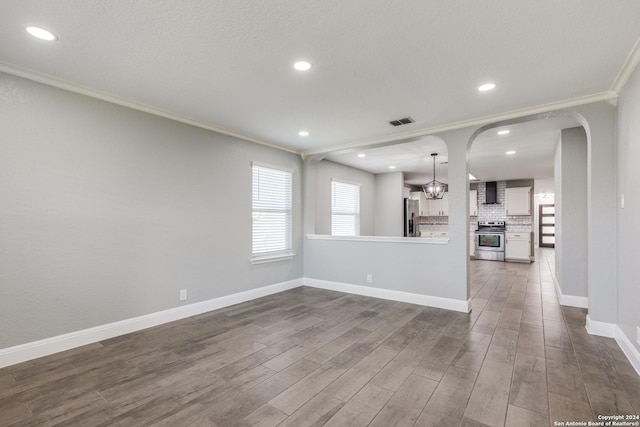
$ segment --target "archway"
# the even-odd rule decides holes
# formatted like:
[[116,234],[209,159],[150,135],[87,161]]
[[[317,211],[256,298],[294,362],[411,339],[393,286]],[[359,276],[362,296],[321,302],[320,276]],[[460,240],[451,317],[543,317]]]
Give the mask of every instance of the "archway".
[[[536,178],[548,178],[550,161],[556,199],[556,232],[558,236],[558,244],[549,265],[560,303],[565,305],[588,308],[588,224],[589,220],[588,191],[588,164],[589,128],[583,116],[577,112],[563,110],[496,122],[477,129],[470,138],[467,148],[467,161],[470,172],[485,175],[490,179],[502,178],[503,189],[511,183],[536,187]],[[496,154],[500,159],[491,175],[482,171],[482,160],[474,162],[473,143],[494,142],[501,152]],[[494,218],[499,215],[494,212],[503,212],[508,231],[510,226],[515,230],[533,232],[537,213],[531,210],[530,216],[509,216],[508,209],[502,206],[494,209],[484,209],[494,213],[488,215]],[[509,145],[498,142],[500,131],[510,130],[523,138],[522,131],[533,130],[539,132],[543,129],[547,134],[539,133],[534,140],[505,149]],[[546,149],[545,165],[504,163],[515,158],[516,148],[529,151],[527,160],[535,163],[536,150]],[[523,178],[528,174],[533,179],[526,181],[508,181]],[[529,206],[534,206],[534,190]],[[549,148],[552,148],[553,157],[549,159]],[[544,263],[548,260],[543,258],[538,260]],[[474,163],[481,164],[474,169]]]

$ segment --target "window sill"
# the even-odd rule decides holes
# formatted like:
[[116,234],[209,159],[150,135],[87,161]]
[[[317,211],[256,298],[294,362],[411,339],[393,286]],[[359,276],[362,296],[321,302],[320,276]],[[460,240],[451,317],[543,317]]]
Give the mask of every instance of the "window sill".
[[276,262],[290,260],[296,255],[292,253],[287,254],[269,255],[259,256],[255,256],[250,259],[251,264],[260,264]]
[[310,240],[320,240],[343,241],[373,242],[388,243],[398,243],[421,244],[438,244],[445,245],[449,243],[450,239],[448,238],[437,238],[415,237],[401,237],[379,236],[341,236],[323,235],[307,234],[306,238]]

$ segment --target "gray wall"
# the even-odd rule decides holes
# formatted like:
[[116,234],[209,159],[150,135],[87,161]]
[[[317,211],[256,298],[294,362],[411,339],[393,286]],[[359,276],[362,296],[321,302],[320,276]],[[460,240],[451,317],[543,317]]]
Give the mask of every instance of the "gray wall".
[[604,101],[580,106],[573,108],[580,116],[580,122],[588,131],[587,175],[588,179],[588,260],[588,278],[589,316],[591,320],[608,323],[616,323],[617,317],[617,284],[617,248],[616,235],[611,231],[617,229],[616,206],[616,129],[616,109],[610,103]]
[[587,261],[588,257],[587,244],[587,205],[587,139],[585,130],[581,127],[562,130],[557,149],[557,155],[558,161],[555,165],[560,169],[553,171],[556,178],[556,238],[556,255],[561,262],[556,261],[556,277],[563,294],[569,296],[588,297],[587,276]]
[[[640,181],[640,108],[640,69],[636,68],[621,94],[618,101],[618,132],[617,157],[618,161],[617,176],[618,185],[617,192],[618,207],[617,212],[618,220],[617,241],[619,258],[617,267],[618,279],[618,325],[636,348],[640,351],[640,345],[636,340],[636,328],[640,326],[640,310],[638,306],[640,299],[640,277],[637,265],[640,255],[640,189],[638,185]],[[624,208],[621,208],[621,199],[624,194]]]
[[[0,73],[0,195],[2,202],[0,221],[0,348],[11,346],[179,306],[179,289],[188,288],[191,303],[302,277],[301,198],[301,159],[296,155],[229,137]],[[251,265],[251,164],[253,160],[294,169],[294,260],[258,265]]]
[[376,192],[375,203],[374,234],[377,236],[396,236],[401,237],[404,233],[403,221],[404,209],[403,199],[404,173],[400,172],[375,174],[375,182]]
[[[347,182],[361,185],[360,190],[360,235],[365,236],[369,236],[374,235],[374,213],[375,195],[376,191],[375,186],[375,175],[364,171],[339,164],[326,160],[322,160],[317,167],[315,195],[315,233],[331,235],[331,180],[335,179]],[[400,217],[400,223],[403,217]]]

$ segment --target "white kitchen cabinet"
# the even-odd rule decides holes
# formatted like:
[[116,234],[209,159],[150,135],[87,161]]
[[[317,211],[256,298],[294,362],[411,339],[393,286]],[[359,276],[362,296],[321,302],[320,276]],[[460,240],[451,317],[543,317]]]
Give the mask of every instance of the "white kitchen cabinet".
[[419,202],[419,216],[429,216],[429,204],[424,193],[421,191],[418,192],[411,192],[411,199],[420,201]]
[[449,238],[449,234],[448,231],[437,231],[431,230],[429,231],[421,231],[420,233],[420,237],[433,238]]
[[449,204],[448,200],[449,196],[448,192],[445,192],[442,199],[441,200],[442,203],[441,208],[441,215],[439,216],[448,216],[449,214]]
[[448,208],[448,192],[445,192],[443,198],[441,199],[428,200],[429,209],[428,210],[428,216],[448,216],[449,211]]
[[531,215],[531,187],[516,187],[514,188],[508,188],[505,190],[506,208],[506,215],[510,216],[517,215]]
[[477,216],[478,214],[478,199],[477,190],[470,190],[469,192],[470,216]]
[[448,216],[449,211],[448,206],[448,192],[445,192],[442,199],[431,200],[426,198],[424,192],[411,192],[411,199],[418,200],[419,202],[419,216]]
[[505,232],[505,260],[521,261],[530,262],[531,260],[531,232]]
[[475,232],[470,232],[470,240],[469,242],[470,256],[475,258]]
[[428,199],[428,216],[439,216],[441,211],[442,202],[441,199]]

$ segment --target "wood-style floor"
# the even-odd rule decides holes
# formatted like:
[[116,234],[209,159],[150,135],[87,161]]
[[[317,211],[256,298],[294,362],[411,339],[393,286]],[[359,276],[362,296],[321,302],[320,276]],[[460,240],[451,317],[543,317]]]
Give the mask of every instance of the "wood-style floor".
[[472,261],[472,312],[468,314],[310,288],[300,288],[0,370],[0,425],[131,426],[154,425],[183,426],[514,426],[553,426],[555,421],[590,421],[599,415],[640,414],[640,378],[613,340],[588,335],[584,327],[586,310],[559,306],[549,268],[553,252],[546,250],[533,265],[482,261]]

